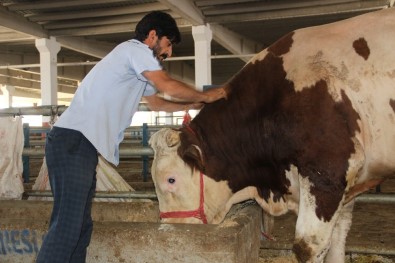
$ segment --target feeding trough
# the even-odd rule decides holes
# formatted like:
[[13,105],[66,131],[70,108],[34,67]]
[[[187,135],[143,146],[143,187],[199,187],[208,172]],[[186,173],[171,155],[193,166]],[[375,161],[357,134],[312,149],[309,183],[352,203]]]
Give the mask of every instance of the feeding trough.
[[[219,225],[187,224],[163,224],[159,222],[158,202],[137,202],[94,202],[92,209],[92,215],[94,222],[94,228],[91,243],[88,249],[87,262],[103,263],[134,262],[178,262],[183,263],[194,262],[258,262],[259,256],[261,216],[261,208],[255,204],[234,206],[224,221]],[[18,201],[0,201],[0,262],[9,263],[25,263],[34,262],[42,243],[42,239],[47,230],[53,202],[20,200]]]

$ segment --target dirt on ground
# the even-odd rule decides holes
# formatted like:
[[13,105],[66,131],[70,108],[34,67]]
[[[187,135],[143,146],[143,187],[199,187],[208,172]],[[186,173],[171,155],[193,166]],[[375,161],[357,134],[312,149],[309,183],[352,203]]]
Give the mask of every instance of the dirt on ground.
[[[390,258],[377,255],[360,255],[356,256],[347,256],[346,261],[346,263],[394,263],[395,258]],[[259,263],[298,263],[294,256],[289,255],[291,256],[281,256],[269,259],[261,257],[259,260]]]

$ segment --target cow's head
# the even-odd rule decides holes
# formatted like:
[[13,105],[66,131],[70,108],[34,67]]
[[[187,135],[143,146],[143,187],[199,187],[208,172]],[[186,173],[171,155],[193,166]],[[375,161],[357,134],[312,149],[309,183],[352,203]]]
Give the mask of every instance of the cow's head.
[[224,207],[227,200],[230,196],[231,192],[226,182],[216,182],[212,179],[206,176],[198,169],[194,168],[188,163],[193,160],[201,159],[201,153],[199,148],[195,145],[190,145],[187,150],[183,147],[183,160],[178,153],[181,144],[180,137],[180,131],[172,129],[164,128],[152,135],[149,142],[155,153],[151,171],[152,176],[155,186],[156,193],[158,198],[162,221],[168,223],[216,223],[218,219],[218,215]]

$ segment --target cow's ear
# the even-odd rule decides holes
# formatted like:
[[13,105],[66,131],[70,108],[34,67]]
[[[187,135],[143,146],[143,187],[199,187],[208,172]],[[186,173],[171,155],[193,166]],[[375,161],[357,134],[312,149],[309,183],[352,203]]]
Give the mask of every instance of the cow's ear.
[[184,161],[192,167],[197,168],[201,171],[204,172],[205,169],[203,159],[202,153],[200,149],[197,145],[191,145],[184,151],[182,156]]
[[162,129],[161,129],[153,134],[150,138],[149,141],[150,146],[154,149],[155,152],[164,150],[170,147],[172,147],[176,145],[180,142],[179,132],[176,131],[172,129],[166,128]]
[[168,147],[173,147],[177,145],[180,141],[179,131],[171,130],[167,133],[166,138],[166,143]]

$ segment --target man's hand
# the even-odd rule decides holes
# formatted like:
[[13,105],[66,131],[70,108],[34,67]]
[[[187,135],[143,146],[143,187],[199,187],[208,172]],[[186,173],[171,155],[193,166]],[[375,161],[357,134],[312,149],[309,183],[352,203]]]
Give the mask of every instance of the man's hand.
[[227,96],[225,89],[222,87],[218,87],[220,88],[211,88],[205,91],[204,94],[206,95],[206,99],[203,101],[206,103],[210,103],[218,100],[224,98],[226,98],[226,94]]
[[209,89],[204,92],[199,91],[194,87],[187,85],[187,84],[172,78],[163,70],[159,70],[155,71],[146,71],[142,74],[156,87],[159,92],[164,93],[173,98],[181,101],[188,102],[197,102],[210,103],[223,98],[226,98],[226,93],[224,87],[213,88]]

